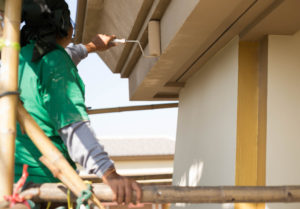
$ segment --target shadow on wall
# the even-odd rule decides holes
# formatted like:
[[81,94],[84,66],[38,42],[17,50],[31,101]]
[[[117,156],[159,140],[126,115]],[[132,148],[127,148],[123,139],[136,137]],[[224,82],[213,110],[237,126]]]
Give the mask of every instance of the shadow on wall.
[[[174,185],[181,186],[189,186],[191,187],[200,186],[200,183],[203,172],[204,166],[204,162],[199,160],[194,160],[194,161],[187,171],[183,174],[179,181],[175,181],[174,184]],[[189,208],[189,206],[192,208],[194,208],[195,204],[181,203],[176,203],[173,208]],[[222,204],[222,209],[234,209],[234,204],[230,203],[224,203],[226,204]],[[215,208],[216,206],[216,204],[209,204],[209,207],[206,203],[205,206],[205,207],[210,208]]]
[[[199,186],[203,171],[204,163],[203,161],[197,160],[198,161],[194,161],[187,171],[183,174],[179,181],[175,182],[174,181],[175,185],[182,186]],[[191,204],[183,203],[177,203],[176,205],[175,203],[175,207],[185,207]]]
[[203,161],[194,161],[188,170],[188,171],[183,174],[181,178],[178,182],[175,182],[175,185],[182,186],[197,186],[200,184],[200,180],[201,180],[204,163]]

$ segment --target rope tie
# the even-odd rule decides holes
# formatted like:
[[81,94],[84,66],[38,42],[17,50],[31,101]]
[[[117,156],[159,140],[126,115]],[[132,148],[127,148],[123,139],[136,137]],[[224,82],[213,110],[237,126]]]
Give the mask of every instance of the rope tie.
[[5,97],[3,96],[13,95],[17,95],[21,94],[17,91],[6,91],[8,92],[4,92],[0,94],[0,98]]
[[11,47],[17,50],[18,51],[20,51],[21,48],[19,43],[17,42],[11,42],[7,40],[1,39],[0,40],[0,49],[1,51],[3,47]]
[[67,191],[67,199],[68,209],[73,209],[73,203],[71,201],[71,192],[69,188]]
[[92,196],[92,192],[91,190],[92,188],[90,184],[86,185],[89,187],[85,190],[81,191],[80,195],[77,199],[76,202],[77,204],[76,209],[80,209],[80,206],[83,205],[87,208],[85,209],[90,209],[89,204],[88,206],[88,201],[91,196]]
[[50,209],[52,203],[50,202],[48,202],[46,208],[46,209]]
[[21,178],[18,181],[12,195],[10,196],[4,196],[4,198],[5,200],[10,202],[10,207],[12,207],[16,204],[18,203],[22,203],[28,207],[28,209],[31,209],[29,202],[23,197],[22,198],[19,194],[20,189],[22,188],[25,183],[28,176],[28,170],[27,172],[28,167],[29,166],[24,164],[23,166],[23,170]]

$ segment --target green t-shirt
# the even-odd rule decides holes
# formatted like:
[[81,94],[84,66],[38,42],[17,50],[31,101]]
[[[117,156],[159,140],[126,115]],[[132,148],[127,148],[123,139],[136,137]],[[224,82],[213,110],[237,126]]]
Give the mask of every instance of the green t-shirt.
[[[66,148],[58,133],[59,129],[76,122],[87,120],[89,119],[86,110],[84,100],[84,85],[79,75],[76,67],[73,63],[69,56],[63,48],[59,46],[54,50],[45,55],[37,62],[31,62],[32,54],[34,45],[32,42],[21,49],[19,61],[19,80],[20,98],[24,104],[25,109],[27,110],[37,123],[70,163],[73,167],[75,166],[69,156]],[[36,183],[49,182],[57,182],[58,180],[53,177],[51,173],[39,160],[41,154],[32,142],[27,135],[22,134],[19,125],[17,127],[16,147],[15,158],[15,182],[21,177],[23,164],[27,164],[29,173],[28,180]]]

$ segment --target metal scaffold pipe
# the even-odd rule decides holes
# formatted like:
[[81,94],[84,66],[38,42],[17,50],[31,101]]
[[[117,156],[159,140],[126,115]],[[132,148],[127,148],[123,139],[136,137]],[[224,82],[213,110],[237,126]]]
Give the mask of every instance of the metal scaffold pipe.
[[[142,186],[143,195],[142,198],[142,202],[147,203],[237,203],[246,202],[250,203],[271,202],[300,202],[300,186],[269,186],[265,187],[251,186],[232,186],[198,187],[163,186]],[[48,184],[34,185],[21,194],[26,197],[31,197],[34,201],[39,202],[51,201],[56,202],[66,202],[67,198],[67,188],[61,184],[46,183]],[[108,202],[112,202],[113,194],[109,187],[103,184],[97,183],[92,185],[94,193],[101,201]],[[75,200],[76,196],[72,195],[71,199]],[[133,197],[133,201],[135,201],[135,197]]]

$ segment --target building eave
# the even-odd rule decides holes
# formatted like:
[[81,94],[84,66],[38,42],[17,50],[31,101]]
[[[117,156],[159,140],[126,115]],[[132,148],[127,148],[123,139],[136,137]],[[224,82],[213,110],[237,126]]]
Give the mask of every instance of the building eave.
[[[114,34],[121,38],[136,39],[140,41],[147,55],[148,52],[148,24],[150,20],[159,20],[161,27],[161,56],[152,58],[143,57],[138,45],[128,44],[116,47],[106,52],[98,52],[99,55],[114,73],[120,73],[121,77],[129,79],[130,100],[178,100],[179,94],[185,83],[215,54],[237,35],[243,40],[257,40],[268,34],[291,34],[300,29],[300,14],[298,10],[300,2],[296,0],[230,0],[226,1],[210,0],[192,0],[184,3],[184,8],[180,8],[182,1],[159,0],[125,1],[118,1],[118,8],[113,1],[104,2],[102,12],[93,13],[87,8],[87,14],[91,13],[90,17],[84,20],[86,25],[83,30],[83,41],[89,40],[92,34],[99,32],[103,33]],[[91,21],[99,18],[99,22]],[[110,17],[111,23],[106,23]]]

